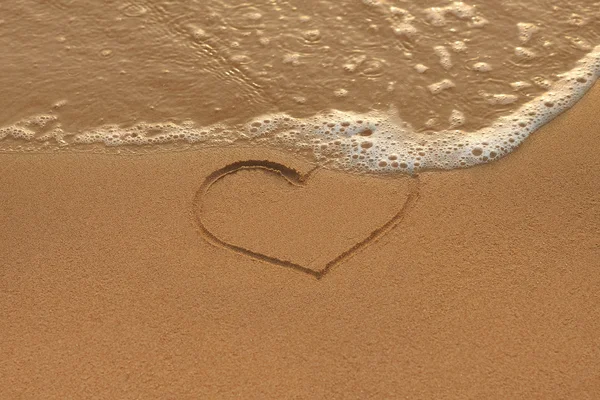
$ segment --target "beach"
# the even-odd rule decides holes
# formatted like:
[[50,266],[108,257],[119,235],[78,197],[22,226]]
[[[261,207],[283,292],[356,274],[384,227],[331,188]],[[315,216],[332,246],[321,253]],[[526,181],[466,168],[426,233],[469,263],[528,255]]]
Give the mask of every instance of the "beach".
[[[263,159],[307,173],[311,164],[276,151],[236,148],[130,156],[86,154],[0,154],[0,247],[3,251],[0,284],[0,398],[451,398],[594,398],[600,390],[600,312],[600,191],[600,137],[597,123],[600,89],[597,85],[574,107],[540,129],[512,154],[498,161],[468,169],[419,173],[419,197],[396,227],[355,252],[320,279],[303,272],[236,252],[205,240],[198,228],[194,199],[209,174],[234,162]],[[225,201],[207,201],[207,218],[223,222],[219,232],[228,242],[250,246],[279,258],[319,265],[362,239],[400,208],[398,192],[406,193],[406,177],[359,176],[324,169],[305,183],[319,186],[296,198],[284,180],[260,171],[234,173],[215,188]],[[332,215],[325,225],[318,211],[307,206],[310,196],[335,198],[354,215]],[[259,196],[274,211],[257,219],[233,207],[250,196]],[[273,234],[274,226],[286,233],[285,223],[319,238]],[[352,197],[345,188],[367,180],[370,189]],[[307,260],[293,250],[307,243],[314,252]],[[269,236],[269,246],[247,238]],[[286,207],[274,204],[285,194]],[[235,209],[236,219],[226,218]]]
[[10,0],[0,3],[0,389],[0,399],[596,399],[600,391],[600,82],[600,8],[588,0],[470,1],[434,0],[256,1],[85,0]]

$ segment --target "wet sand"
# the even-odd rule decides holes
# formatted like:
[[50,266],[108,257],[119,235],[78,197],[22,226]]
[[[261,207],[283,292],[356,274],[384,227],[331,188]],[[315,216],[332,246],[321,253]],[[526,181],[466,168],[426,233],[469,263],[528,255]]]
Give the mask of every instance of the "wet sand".
[[[600,390],[600,273],[600,142],[597,113],[600,102],[600,86],[596,85],[579,104],[536,133],[511,155],[491,164],[465,170],[423,173],[419,179],[419,199],[394,229],[353,253],[321,278],[208,243],[200,234],[193,199],[205,179],[214,171],[238,160],[268,160],[306,172],[311,166],[276,152],[234,149],[124,157],[88,154],[0,155],[0,247],[3,251],[0,272],[0,398],[8,398],[444,398],[594,398]],[[332,171],[319,171],[312,182],[317,187],[297,197],[287,183],[273,174],[250,170],[223,178],[219,189],[224,201],[211,201],[207,218],[220,221],[225,240],[305,264],[321,263],[361,240],[397,211],[406,181],[354,176]],[[354,221],[344,226],[345,215],[330,215],[306,206],[310,199],[336,198]],[[254,194],[270,212],[245,216],[243,209],[261,211],[238,194]],[[373,192],[351,197],[344,186],[353,188],[367,179]],[[293,252],[309,243],[314,254],[305,260]],[[329,248],[310,235],[331,239]],[[287,206],[276,205],[283,195]]]

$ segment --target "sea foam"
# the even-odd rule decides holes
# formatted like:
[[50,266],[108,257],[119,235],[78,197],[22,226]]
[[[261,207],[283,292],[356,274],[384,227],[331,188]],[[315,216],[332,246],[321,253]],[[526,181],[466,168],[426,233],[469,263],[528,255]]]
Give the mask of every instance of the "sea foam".
[[[380,39],[386,25],[391,33],[386,42],[396,45],[388,58],[398,61],[395,65],[366,51],[351,52],[343,57],[326,57],[332,49],[324,42],[339,40],[326,25],[303,26],[311,21],[310,15],[300,18],[297,41],[293,41],[304,53],[292,47],[279,52],[267,48],[276,37],[265,34],[269,26],[262,22],[264,16],[256,11],[246,12],[233,24],[235,32],[244,31],[239,40],[252,37],[254,30],[262,45],[254,51],[264,51],[269,62],[281,64],[278,73],[303,74],[295,71],[303,68],[314,75],[330,71],[311,61],[317,58],[307,50],[317,53],[329,68],[339,60],[338,74],[345,74],[329,86],[323,81],[324,88],[334,100],[329,108],[300,116],[292,112],[265,113],[242,123],[220,123],[200,125],[192,119],[175,122],[139,122],[127,125],[107,124],[70,131],[62,126],[58,104],[55,113],[32,116],[0,129],[0,152],[42,151],[46,152],[87,151],[137,154],[176,150],[198,150],[215,147],[252,146],[273,148],[300,155],[318,164],[342,170],[382,173],[414,173],[422,170],[463,168],[496,160],[508,154],[540,127],[576,103],[600,76],[600,46],[592,47],[587,39],[576,36],[566,36],[574,50],[587,52],[566,72],[554,77],[550,73],[536,75],[535,64],[556,53],[552,41],[545,38],[543,25],[524,22],[514,24],[514,42],[502,50],[508,58],[499,61],[477,51],[477,36],[492,25],[483,15],[483,8],[460,2],[449,2],[439,7],[420,9],[414,4],[404,9],[384,0],[362,0],[362,6],[374,21],[381,21],[381,25],[369,24],[370,33]],[[377,87],[389,99],[392,95],[401,100],[408,90],[418,93],[423,102],[398,101],[403,108],[391,101],[389,109],[364,112],[339,111],[354,108],[336,106],[361,96],[345,83],[363,80],[362,91]],[[232,53],[231,57],[218,60],[226,66],[214,73],[221,79],[240,77],[239,81],[251,88],[245,98],[252,99],[260,85],[247,83],[243,73],[258,55]],[[199,41],[210,57],[227,53],[213,37],[227,27],[213,28],[194,25],[192,33],[187,29],[174,31],[176,35],[190,35],[190,43],[178,41],[194,49]],[[310,104],[310,96],[318,92],[285,92],[285,86],[278,95],[282,100],[288,95],[298,107]],[[578,27],[590,21],[573,13],[568,26]],[[464,90],[484,83],[489,85],[466,96]],[[529,71],[529,75],[509,75],[512,67],[517,71]],[[505,75],[501,84],[494,84],[496,72]],[[344,18],[339,16],[328,21],[343,26]],[[242,45],[237,41],[231,41],[229,48],[237,49]],[[302,89],[301,85],[289,85],[295,90]],[[459,25],[463,36],[455,36]],[[428,30],[442,33],[425,35]],[[358,46],[358,42],[345,44],[341,45]],[[409,119],[412,110],[419,111]]]

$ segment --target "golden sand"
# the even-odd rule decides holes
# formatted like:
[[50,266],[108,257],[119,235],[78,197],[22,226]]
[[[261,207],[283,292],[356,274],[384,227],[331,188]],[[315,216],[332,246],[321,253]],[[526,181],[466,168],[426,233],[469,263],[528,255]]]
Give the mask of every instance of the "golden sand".
[[[0,399],[289,399],[440,399],[596,399],[600,390],[600,151],[600,84],[596,84],[578,104],[543,127],[502,160],[468,169],[379,176],[342,172],[295,149],[224,146],[191,149],[174,142],[166,151],[140,155],[146,147],[114,147],[111,155],[103,144],[77,147],[75,135],[111,125],[118,136],[141,125],[153,136],[157,124],[243,124],[264,113],[288,113],[299,119],[332,109],[359,113],[397,108],[420,134],[433,134],[452,125],[475,129],[535,98],[599,40],[596,4],[584,1],[474,2],[476,8],[449,2],[451,8],[438,9],[439,2],[374,1],[350,2],[312,1],[226,2],[15,0],[0,3],[0,128],[12,125],[33,132],[30,138],[0,136],[0,148],[17,154],[0,154]],[[378,132],[357,130],[356,157],[368,158]],[[418,8],[429,7],[427,21],[411,20]],[[389,154],[385,167],[397,168],[403,160]],[[547,4],[537,24],[531,23],[541,3]],[[445,90],[428,86],[451,79]],[[545,53],[538,66],[532,58]]]
[[[200,236],[192,200],[205,179],[218,167],[241,160],[266,159],[302,170],[310,167],[281,154],[240,150],[128,157],[93,155],[2,155],[0,180],[2,271],[0,282],[0,324],[3,334],[0,349],[0,397],[5,398],[471,398],[593,398],[600,389],[599,317],[600,201],[600,138],[596,121],[600,90],[597,85],[578,105],[543,128],[510,157],[485,166],[453,172],[420,174],[420,198],[398,227],[331,270],[320,281],[304,273],[213,246]],[[264,229],[286,219],[281,214],[262,215],[263,224],[244,224],[254,217],[240,213],[241,223],[225,219],[228,239],[242,244],[246,237],[270,237],[270,247],[261,249],[282,258],[294,256],[295,248],[311,238],[298,237],[295,243]],[[287,184],[249,173],[236,175],[220,189],[229,201],[211,203],[210,215],[228,214],[239,193],[256,193],[261,186],[275,188],[259,197],[273,210]],[[387,180],[371,178],[372,194],[349,198],[343,187],[316,182],[315,199],[337,193],[340,204],[357,204],[366,210],[396,201]],[[318,235],[359,241],[360,222],[351,233],[313,218],[320,213],[286,194],[289,212],[303,215],[300,230],[311,230]],[[364,177],[324,171],[324,178],[353,185]],[[315,256],[342,249],[334,240],[333,248],[315,249]],[[373,210],[378,219],[390,210]]]

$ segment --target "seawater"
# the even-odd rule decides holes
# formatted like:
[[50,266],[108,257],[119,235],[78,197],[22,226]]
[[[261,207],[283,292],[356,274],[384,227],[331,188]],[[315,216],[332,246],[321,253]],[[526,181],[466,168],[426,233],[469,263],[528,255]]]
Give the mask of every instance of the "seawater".
[[463,2],[437,0],[235,1],[144,1],[6,0],[0,6],[0,82],[3,93],[0,105],[0,152],[40,152],[90,151],[137,154],[230,146],[253,146],[277,148],[334,168],[357,171],[412,173],[419,170],[460,168],[493,161],[511,152],[537,129],[571,106],[594,84],[600,73],[600,3],[592,0],[471,1]]

